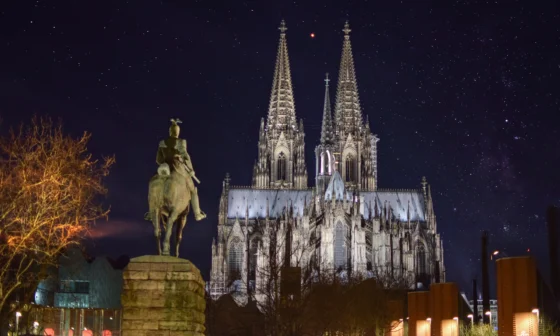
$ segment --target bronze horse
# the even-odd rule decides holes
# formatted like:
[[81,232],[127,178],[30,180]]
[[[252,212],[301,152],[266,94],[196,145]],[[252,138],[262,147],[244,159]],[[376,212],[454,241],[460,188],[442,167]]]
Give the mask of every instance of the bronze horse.
[[[176,228],[175,256],[179,257],[179,248],[182,237],[182,232],[186,224],[190,208],[191,194],[186,182],[187,171],[185,169],[178,156],[174,160],[174,168],[170,170],[168,164],[163,164],[158,170],[158,174],[151,178],[149,185],[149,192],[148,196],[149,210],[147,217],[152,223],[154,227],[154,232],[157,242],[158,251],[159,255],[170,255],[170,240],[172,233],[174,223],[177,222]],[[162,243],[161,239],[161,235],[160,222],[165,235]]]

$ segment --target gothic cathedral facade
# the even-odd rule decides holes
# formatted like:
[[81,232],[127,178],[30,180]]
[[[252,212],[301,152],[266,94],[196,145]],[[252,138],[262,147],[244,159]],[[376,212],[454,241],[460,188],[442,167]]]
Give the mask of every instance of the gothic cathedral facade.
[[259,290],[270,276],[271,264],[314,269],[318,272],[329,271],[374,276],[381,274],[411,279],[416,288],[426,288],[431,282],[445,282],[445,272],[442,242],[437,228],[430,188],[424,177],[416,189],[378,189],[377,150],[379,138],[371,132],[367,116],[364,120],[360,104],[348,23],[343,27],[344,36],[335,104],[333,115],[329,95],[329,78],[326,79],[321,135],[315,150],[315,187],[308,187],[308,175],[305,160],[305,134],[302,120],[297,121],[288,55],[285,24],[282,20],[274,77],[267,118],[261,120],[258,147],[258,157],[253,169],[252,186],[242,187],[231,185],[229,175],[225,178],[219,207],[218,234],[212,245],[212,263],[208,290],[214,299],[233,291],[246,295],[249,291],[259,302]]

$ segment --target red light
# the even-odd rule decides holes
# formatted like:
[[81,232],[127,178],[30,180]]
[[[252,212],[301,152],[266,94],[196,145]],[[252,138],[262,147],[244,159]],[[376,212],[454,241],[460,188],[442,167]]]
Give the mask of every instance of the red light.
[[311,38],[314,38],[315,36],[314,32],[313,34],[312,32],[310,35]]
[[530,252],[530,248],[529,249],[528,247],[527,252]]

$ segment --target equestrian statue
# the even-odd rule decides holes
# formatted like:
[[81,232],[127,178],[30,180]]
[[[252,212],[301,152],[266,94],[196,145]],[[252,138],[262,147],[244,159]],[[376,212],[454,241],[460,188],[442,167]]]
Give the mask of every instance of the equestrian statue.
[[[159,165],[156,175],[152,177],[149,183],[149,192],[148,196],[149,212],[145,214],[145,219],[151,221],[154,227],[154,233],[156,238],[159,255],[170,255],[170,241],[174,223],[178,223],[175,228],[176,233],[175,256],[179,257],[179,248],[182,237],[182,232],[186,224],[189,211],[192,207],[196,222],[206,218],[206,214],[200,209],[197,189],[192,181],[200,182],[196,177],[190,157],[187,151],[187,141],[179,138],[180,129],[179,125],[180,119],[171,119],[171,125],[169,131],[169,138],[160,141],[155,162]],[[161,239],[160,221],[165,235],[162,244]]]

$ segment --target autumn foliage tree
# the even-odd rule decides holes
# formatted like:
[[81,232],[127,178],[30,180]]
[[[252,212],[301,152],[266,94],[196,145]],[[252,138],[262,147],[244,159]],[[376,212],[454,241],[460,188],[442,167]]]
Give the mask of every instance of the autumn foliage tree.
[[31,123],[12,130],[0,140],[0,312],[5,310],[8,301],[16,291],[30,283],[38,281],[37,275],[42,266],[55,264],[58,256],[69,246],[78,243],[87,232],[89,226],[94,220],[108,216],[108,210],[103,207],[100,199],[107,191],[103,184],[103,178],[108,175],[110,167],[114,162],[114,157],[107,157],[100,161],[94,160],[86,148],[91,136],[88,132],[76,138],[64,134],[61,124],[55,124],[48,118],[33,118]]

